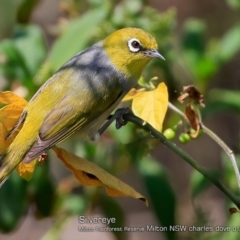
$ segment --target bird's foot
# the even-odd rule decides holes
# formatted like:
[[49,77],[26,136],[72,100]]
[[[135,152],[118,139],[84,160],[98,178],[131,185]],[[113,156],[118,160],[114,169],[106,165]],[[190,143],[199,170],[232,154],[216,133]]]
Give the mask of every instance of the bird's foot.
[[131,110],[128,108],[121,108],[117,110],[116,110],[115,114],[112,116],[116,115],[116,119],[115,117],[116,123],[116,129],[120,129],[120,128],[128,123],[126,122],[128,121],[124,120],[123,115],[128,114]]
[[107,121],[98,131],[91,139],[93,141],[99,138],[106,130],[110,125],[110,124],[116,120],[116,129],[120,129],[123,126],[127,124],[127,121],[124,120],[123,116],[131,111],[129,108],[120,108],[116,110],[114,114],[110,115],[107,119]]

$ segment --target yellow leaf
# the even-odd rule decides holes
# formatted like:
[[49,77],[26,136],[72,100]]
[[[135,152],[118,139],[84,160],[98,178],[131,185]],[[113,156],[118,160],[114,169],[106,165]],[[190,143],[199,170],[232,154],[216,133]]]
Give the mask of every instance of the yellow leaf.
[[22,109],[26,106],[27,102],[26,100],[22,98],[10,91],[6,91],[4,92],[0,92],[0,103],[5,104],[13,104],[18,106],[22,108]]
[[17,166],[17,170],[20,176],[26,180],[30,180],[33,174],[37,160],[35,160],[31,161],[32,162],[26,164],[22,162]]
[[168,104],[168,94],[166,85],[164,83],[160,83],[157,88],[151,91],[146,91],[140,92],[136,95],[133,98],[132,107],[133,113],[147,122],[153,126],[156,130],[161,131],[162,129],[162,124],[167,110]]
[[[11,131],[17,122],[23,110],[27,103],[28,102],[24,99],[9,91],[5,91],[7,92],[0,92],[0,103],[2,104],[6,104],[6,106],[2,107],[0,110],[0,154],[4,153],[15,138],[19,131],[19,129],[8,139],[6,141],[6,137],[10,130]],[[33,173],[36,162],[37,161],[31,161],[33,162],[27,164],[21,163],[18,165],[17,170],[18,171],[20,176],[27,180],[29,180],[31,177]]]
[[0,154],[1,154],[6,150],[13,140],[17,134],[17,130],[16,133],[10,138],[12,139],[5,140],[6,137],[8,133],[15,125],[19,117],[23,110],[23,108],[13,104],[9,104],[0,109]]
[[140,89],[132,88],[125,96],[122,100],[122,102],[131,100],[140,92],[145,91],[145,89],[143,88]]
[[53,149],[59,158],[62,160],[66,167],[72,171],[77,179],[84,185],[89,186],[104,186],[109,196],[127,196],[142,200],[148,205],[146,198],[141,195],[141,194],[137,192],[131,187],[110,174],[99,167],[93,163],[83,159],[61,148],[55,147]]
[[5,140],[6,137],[10,130],[14,127],[22,112],[27,103],[28,102],[24,99],[9,91],[4,91],[6,92],[0,92],[0,103],[2,104],[6,104],[6,106],[2,107],[0,110],[0,154],[3,154],[14,139],[17,135],[18,131],[11,136],[11,139]]

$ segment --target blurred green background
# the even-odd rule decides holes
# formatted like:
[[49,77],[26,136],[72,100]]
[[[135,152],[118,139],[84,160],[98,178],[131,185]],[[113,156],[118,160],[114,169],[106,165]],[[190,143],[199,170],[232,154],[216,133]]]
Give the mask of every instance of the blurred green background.
[[[204,94],[206,106],[202,111],[203,122],[223,139],[234,151],[239,160],[240,78],[240,0],[204,0],[200,1],[184,0],[139,0],[123,1],[91,0],[87,1],[67,0],[0,0],[0,90],[11,90],[28,100],[44,82],[66,61],[73,55],[118,29],[125,27],[140,27],[155,36],[159,44],[159,50],[167,61],[152,61],[143,73],[146,80],[158,75],[159,82],[164,81],[168,87],[171,102],[183,110],[177,101],[183,86],[193,84]],[[224,195],[167,148],[148,137],[131,124],[117,131],[113,126],[96,143],[82,141],[77,135],[64,142],[62,146],[78,155],[94,162],[112,174],[126,182],[148,198],[149,208],[141,202],[130,198],[110,198],[102,188],[87,188],[80,185],[58,159],[49,151],[49,159],[41,167],[37,167],[32,180],[27,182],[14,173],[0,190],[0,238],[12,240],[19,239],[65,239],[145,239],[150,236],[152,240],[197,239],[239,239],[239,232],[191,232],[185,231],[173,232],[98,232],[88,233],[78,232],[78,216],[82,215],[92,217],[103,216],[116,218],[117,222],[110,227],[119,227],[123,226],[134,227],[182,225],[193,226],[240,226],[239,214],[229,215],[228,208],[233,206]],[[220,148],[209,137],[202,135],[199,139],[190,141],[187,145],[181,145],[177,139],[173,140],[227,185],[232,192],[239,194],[234,173],[229,160]],[[169,110],[163,128],[173,127],[181,119]]]

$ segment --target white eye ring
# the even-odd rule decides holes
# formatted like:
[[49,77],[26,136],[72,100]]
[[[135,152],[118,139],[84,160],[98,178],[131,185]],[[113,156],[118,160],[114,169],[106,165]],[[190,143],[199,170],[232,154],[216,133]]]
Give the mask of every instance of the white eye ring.
[[141,48],[141,44],[139,40],[135,38],[133,38],[129,40],[128,43],[129,50],[132,52],[138,52]]

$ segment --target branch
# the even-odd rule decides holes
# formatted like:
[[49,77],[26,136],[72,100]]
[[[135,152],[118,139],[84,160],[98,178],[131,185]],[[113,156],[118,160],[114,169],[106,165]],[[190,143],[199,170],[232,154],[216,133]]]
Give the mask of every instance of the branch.
[[[240,189],[240,175],[238,167],[235,156],[232,150],[227,146],[225,142],[220,139],[216,134],[204,125],[201,119],[201,115],[199,111],[198,110],[198,115],[200,123],[200,126],[204,133],[208,135],[210,137],[222,148],[229,157],[232,163],[235,173],[236,176],[239,189]],[[169,102],[168,106],[171,109],[182,117],[187,121],[187,120],[183,112]]]
[[125,121],[129,121],[137,125],[148,132],[159,141],[162,143],[174,152],[190,165],[204,176],[210,181],[226,195],[232,202],[236,204],[239,210],[240,208],[240,199],[236,196],[232,194],[229,190],[210,174],[206,169],[201,166],[190,156],[184,151],[176,145],[171,141],[168,140],[163,134],[159,132],[155,129],[149,124],[131,113],[123,114],[123,118]]

